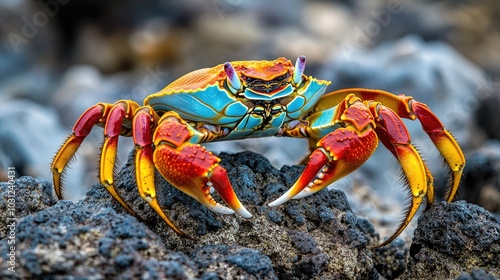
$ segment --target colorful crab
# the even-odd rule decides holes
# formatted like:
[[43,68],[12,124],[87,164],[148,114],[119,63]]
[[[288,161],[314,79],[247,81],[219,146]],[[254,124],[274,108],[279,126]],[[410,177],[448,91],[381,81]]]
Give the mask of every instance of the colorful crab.
[[[199,144],[206,142],[269,136],[308,137],[312,152],[307,165],[295,184],[284,194],[268,206],[277,206],[291,199],[308,196],[324,188],[360,167],[375,152],[379,139],[400,163],[411,190],[411,201],[404,220],[394,234],[378,246],[387,245],[399,235],[412,219],[426,196],[428,208],[434,201],[433,176],[417,151],[411,143],[409,134],[401,118],[417,119],[443,156],[452,172],[450,189],[446,199],[449,203],[455,197],[465,163],[464,155],[456,141],[426,105],[404,95],[394,95],[385,91],[359,88],[345,89],[324,94],[329,82],[304,75],[305,57],[300,55],[295,65],[283,57],[272,61],[237,61],[191,72],[173,82],[160,91],[147,97],[142,106],[131,100],[120,100],[113,104],[99,103],[86,110],[75,124],[73,132],[55,156],[52,165],[55,193],[62,199],[61,177],[69,161],[94,125],[103,126],[105,139],[102,148],[99,177],[101,183],[125,209],[134,214],[130,207],[120,198],[114,187],[113,173],[119,136],[132,136],[135,144],[135,163],[137,184],[140,195],[175,232],[185,237],[190,237],[177,228],[164,213],[157,202],[154,178],[155,168],[174,186],[217,213],[230,214],[236,212],[245,218],[252,216],[240,202],[231,185],[225,169],[219,165],[220,159]],[[229,208],[216,203],[210,194],[211,187],[218,192]]]

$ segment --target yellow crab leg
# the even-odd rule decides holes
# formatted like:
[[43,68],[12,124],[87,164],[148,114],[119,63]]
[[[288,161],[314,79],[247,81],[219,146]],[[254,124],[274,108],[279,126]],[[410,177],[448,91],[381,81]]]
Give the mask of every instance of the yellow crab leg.
[[429,136],[440,152],[443,156],[453,173],[450,187],[446,196],[446,201],[451,202],[457,193],[465,164],[465,157],[460,147],[452,135],[447,131],[439,120],[430,110],[426,105],[414,100],[410,100],[409,103],[412,109],[413,114],[415,114],[420,121],[424,130]]
[[[393,111],[377,102],[367,102],[372,114],[375,118],[377,126],[376,131],[382,143],[390,150],[400,163],[406,178],[409,184],[411,196],[411,203],[406,212],[405,218],[399,226],[395,233],[376,247],[381,247],[386,245],[393,241],[406,227],[412,219],[418,210],[426,194],[433,202],[433,181],[432,176],[419,154],[412,144],[409,134],[401,118]],[[430,188],[432,194],[427,194]]]
[[133,112],[139,105],[133,101],[129,100],[120,100],[113,105],[109,104],[105,105],[110,108],[106,120],[104,130],[104,140],[101,151],[100,166],[100,170],[99,175],[101,184],[103,185],[112,196],[115,199],[130,213],[136,217],[136,214],[118,194],[114,187],[114,172],[116,160],[118,142],[118,138],[122,133],[124,120],[131,120],[133,117]]
[[98,103],[85,111],[74,125],[72,134],[68,138],[56,154],[51,166],[51,168],[53,175],[54,190],[59,199],[63,199],[63,188],[61,180],[67,165],[78,149],[85,138],[90,132],[95,124],[102,122],[101,118],[105,111],[105,107],[103,103]]
[[434,190],[435,188],[433,175],[431,173],[426,163],[422,160],[425,169],[427,181],[427,191],[426,198],[427,196],[426,207],[425,211],[426,210],[430,209],[435,200],[435,195]]
[[171,228],[178,234],[183,237],[190,239],[195,239],[182,231],[169,219],[161,208],[156,197],[156,190],[154,182],[154,175],[155,169],[153,160],[152,133],[152,129],[156,123],[158,118],[155,112],[148,105],[137,109],[133,122],[133,137],[135,145],[135,159],[136,179],[138,190],[140,195],[151,207],[167,224]]
[[61,178],[68,163],[75,153],[85,138],[90,132],[94,125],[100,125],[104,124],[104,129],[105,139],[102,148],[100,170],[100,182],[117,201],[130,213],[136,215],[131,209],[119,196],[113,186],[113,174],[116,158],[116,153],[118,136],[123,134],[122,127],[123,119],[131,119],[133,110],[138,107],[137,103],[129,100],[122,100],[114,104],[102,103],[98,103],[85,111],[73,127],[73,132],[57,153],[53,161],[51,168],[53,173],[54,187],[57,196],[62,199],[63,185],[62,187]]
[[75,135],[73,132],[68,138],[56,154],[52,163],[51,168],[53,176],[53,180],[54,188],[56,194],[59,199],[63,199],[64,191],[64,187],[62,183],[62,178],[64,174],[65,170],[69,162],[76,152],[80,146],[86,136],[79,135]]

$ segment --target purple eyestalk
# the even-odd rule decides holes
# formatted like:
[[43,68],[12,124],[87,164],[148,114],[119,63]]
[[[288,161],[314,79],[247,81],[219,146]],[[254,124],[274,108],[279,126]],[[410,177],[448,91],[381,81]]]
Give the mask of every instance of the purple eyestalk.
[[303,75],[306,63],[306,59],[305,56],[302,55],[298,57],[298,58],[295,65],[295,69],[293,75],[293,83],[298,86],[299,85],[301,84],[302,80],[302,75]]
[[235,93],[241,89],[242,85],[238,76],[235,70],[229,61],[224,64],[224,70],[226,74],[229,87],[232,92]]

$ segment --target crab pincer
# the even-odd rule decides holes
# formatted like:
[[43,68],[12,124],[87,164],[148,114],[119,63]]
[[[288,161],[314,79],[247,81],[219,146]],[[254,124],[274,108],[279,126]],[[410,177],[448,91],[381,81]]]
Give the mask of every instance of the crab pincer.
[[389,243],[399,235],[413,218],[427,193],[429,183],[427,169],[418,153],[411,143],[409,135],[400,117],[390,109],[376,102],[363,102],[353,94],[347,96],[337,109],[335,120],[341,127],[328,134],[317,143],[318,148],[312,153],[305,169],[295,184],[282,196],[269,204],[269,206],[277,206],[293,198],[295,199],[305,197],[317,192],[360,167],[372,154],[377,147],[379,138],[394,155],[398,160],[408,181],[411,192],[412,201],[403,221],[395,233],[379,246],[383,246]]
[[[241,203],[237,197],[231,185],[225,169],[219,165],[220,159],[209,151],[204,147],[198,144],[192,144],[187,141],[192,135],[181,119],[175,116],[171,116],[165,115],[159,122],[159,126],[154,136],[156,148],[153,157],[155,165],[164,178],[174,186],[197,200],[211,210],[223,214],[233,214],[235,211],[243,217],[248,218],[252,216]],[[215,189],[230,208],[225,207],[216,202],[209,193],[212,186]]]

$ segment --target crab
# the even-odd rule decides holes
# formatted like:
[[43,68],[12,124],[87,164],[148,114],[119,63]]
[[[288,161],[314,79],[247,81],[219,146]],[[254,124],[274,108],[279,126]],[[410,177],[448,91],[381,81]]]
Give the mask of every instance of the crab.
[[[465,163],[464,154],[454,138],[427,106],[409,96],[393,94],[382,90],[351,88],[325,93],[330,82],[305,75],[306,58],[300,55],[295,64],[284,58],[268,61],[234,61],[188,73],[145,99],[142,106],[131,100],[120,100],[113,104],[99,102],[85,111],[73,127],[73,132],[58,151],[51,165],[55,192],[61,200],[63,196],[62,176],[68,163],[94,126],[104,127],[104,140],[100,157],[99,180],[108,191],[130,214],[136,214],[115,190],[113,177],[119,136],[132,136],[135,144],[135,165],[137,186],[140,195],[177,234],[187,238],[192,238],[176,226],[163,211],[157,200],[154,178],[155,168],[172,185],[215,212],[225,214],[237,213],[245,218],[253,217],[241,203],[232,187],[226,171],[220,164],[220,159],[205,148],[201,143],[256,137],[277,136],[307,138],[312,152],[303,171],[293,186],[284,194],[268,205],[274,207],[294,199],[314,194],[360,167],[374,152],[380,141],[400,163],[411,194],[411,201],[402,222],[394,233],[378,246],[384,246],[393,241],[408,225],[425,199],[427,209],[434,203],[433,176],[413,144],[402,118],[418,120],[443,157],[451,171],[450,186],[445,200],[451,203],[457,192]],[[214,189],[229,207],[217,203],[210,194]]]

